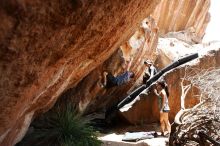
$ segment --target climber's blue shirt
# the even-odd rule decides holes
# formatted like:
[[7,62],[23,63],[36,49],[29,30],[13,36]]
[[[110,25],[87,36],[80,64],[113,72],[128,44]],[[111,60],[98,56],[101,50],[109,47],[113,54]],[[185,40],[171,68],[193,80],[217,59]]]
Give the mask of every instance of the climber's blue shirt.
[[134,74],[132,72],[128,71],[126,71],[126,72],[122,74],[117,76],[116,78],[115,76],[115,81],[118,86],[128,82],[129,80],[130,82],[131,76]]

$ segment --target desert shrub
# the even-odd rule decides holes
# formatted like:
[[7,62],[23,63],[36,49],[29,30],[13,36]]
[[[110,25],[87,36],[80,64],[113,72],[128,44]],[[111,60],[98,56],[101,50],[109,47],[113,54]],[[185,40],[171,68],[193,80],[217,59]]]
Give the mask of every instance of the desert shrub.
[[97,132],[90,126],[88,122],[75,112],[74,108],[70,106],[66,106],[66,108],[57,108],[52,111],[50,111],[41,116],[38,120],[34,121],[32,125],[33,129],[30,133],[26,135],[22,142],[18,145],[24,146],[28,145],[39,146],[100,146],[102,142],[97,139]]

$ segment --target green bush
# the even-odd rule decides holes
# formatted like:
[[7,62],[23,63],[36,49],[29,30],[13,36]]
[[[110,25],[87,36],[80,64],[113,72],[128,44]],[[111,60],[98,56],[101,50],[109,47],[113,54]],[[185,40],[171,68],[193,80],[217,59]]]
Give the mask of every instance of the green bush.
[[89,123],[84,120],[81,116],[76,114],[75,110],[71,106],[67,106],[65,109],[57,108],[56,110],[48,112],[45,114],[32,124],[34,128],[33,132],[32,132],[26,136],[22,142],[22,146],[26,145],[41,146],[100,146],[102,142],[97,139],[97,134],[94,130],[93,127],[89,126]]

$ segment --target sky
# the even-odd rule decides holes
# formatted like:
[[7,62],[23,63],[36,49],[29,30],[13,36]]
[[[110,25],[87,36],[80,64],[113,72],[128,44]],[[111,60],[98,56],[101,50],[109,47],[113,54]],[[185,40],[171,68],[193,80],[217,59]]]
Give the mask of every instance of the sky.
[[209,11],[211,15],[211,19],[207,27],[205,37],[204,35],[203,42],[215,41],[216,40],[220,41],[220,0],[211,0],[211,6]]

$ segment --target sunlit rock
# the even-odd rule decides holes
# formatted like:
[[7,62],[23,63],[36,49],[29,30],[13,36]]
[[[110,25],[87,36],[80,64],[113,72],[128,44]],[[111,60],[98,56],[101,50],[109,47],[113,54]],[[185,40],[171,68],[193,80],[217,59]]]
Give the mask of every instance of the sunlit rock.
[[191,32],[196,36],[193,37],[198,39],[196,40],[202,39],[205,33],[205,30],[210,19],[210,15],[208,12],[210,5],[210,0],[162,0],[158,6],[156,8],[153,14],[152,15],[154,19],[155,19],[160,30],[160,34],[165,34],[169,32],[183,31],[191,28]]

